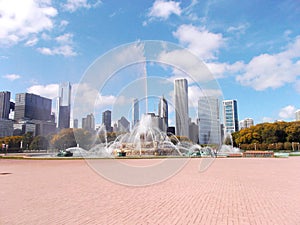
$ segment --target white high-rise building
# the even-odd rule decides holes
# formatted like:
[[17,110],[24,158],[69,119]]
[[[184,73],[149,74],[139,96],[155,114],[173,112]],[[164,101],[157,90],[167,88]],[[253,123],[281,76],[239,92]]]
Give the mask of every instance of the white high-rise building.
[[57,127],[61,129],[70,127],[70,121],[71,101],[71,85],[68,81],[67,83],[61,83],[59,87],[59,96],[57,100]]
[[235,100],[224,100],[223,103],[223,110],[224,122],[225,134],[229,134],[235,132],[239,130],[239,124],[237,108],[237,101]]
[[296,121],[300,121],[300,110],[297,110],[295,113]]
[[254,122],[252,118],[245,118],[245,119],[240,121],[239,124],[239,129],[241,130],[247,128],[249,128],[254,125]]
[[188,102],[188,83],[186,79],[176,79],[175,82],[174,87],[175,103],[175,107],[176,127],[176,135],[182,136],[189,137],[189,123]]
[[134,99],[133,101],[132,110],[132,127],[134,127],[139,121],[139,103],[138,99]]
[[220,119],[219,100],[217,97],[211,96],[207,96],[209,97],[203,97],[199,98],[198,105],[198,112],[199,134],[199,144],[215,144],[219,145],[221,142],[221,132]]

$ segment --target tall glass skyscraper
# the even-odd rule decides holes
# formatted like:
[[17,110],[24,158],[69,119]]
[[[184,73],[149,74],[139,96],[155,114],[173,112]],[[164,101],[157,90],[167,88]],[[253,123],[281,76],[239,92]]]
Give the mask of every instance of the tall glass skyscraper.
[[61,83],[59,87],[59,96],[57,102],[57,127],[61,129],[70,127],[70,120],[71,100],[71,85],[68,81],[67,83]]
[[177,135],[182,136],[189,137],[189,123],[188,102],[188,83],[186,79],[176,79],[174,85],[175,105],[176,128],[176,133]]
[[239,124],[237,106],[237,101],[235,100],[224,100],[223,103],[223,114],[224,118],[225,134],[229,134],[235,132],[239,130]]
[[168,105],[167,100],[163,97],[162,97],[159,102],[158,115],[161,119],[162,117],[163,122],[162,126],[162,130],[166,132],[168,127]]
[[139,103],[138,99],[134,99],[133,101],[132,110],[132,127],[134,127],[139,121]]
[[199,98],[198,105],[199,130],[199,143],[202,144],[215,144],[219,145],[221,142],[221,136],[220,119],[219,100],[217,97],[209,96],[207,97],[203,97]]
[[9,119],[10,107],[10,92],[6,91],[4,92],[0,92],[0,118],[5,119]]

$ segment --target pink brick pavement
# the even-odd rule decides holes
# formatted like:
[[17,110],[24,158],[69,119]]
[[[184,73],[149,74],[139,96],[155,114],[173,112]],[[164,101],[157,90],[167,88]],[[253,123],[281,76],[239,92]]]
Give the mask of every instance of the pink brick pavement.
[[113,183],[106,180],[93,171],[83,160],[0,160],[0,224],[300,224],[300,157],[291,157],[287,159],[264,159],[252,158],[216,159],[206,171],[201,173],[197,170],[202,159],[191,159],[185,167],[177,174],[168,180],[161,183],[144,187],[129,187]]

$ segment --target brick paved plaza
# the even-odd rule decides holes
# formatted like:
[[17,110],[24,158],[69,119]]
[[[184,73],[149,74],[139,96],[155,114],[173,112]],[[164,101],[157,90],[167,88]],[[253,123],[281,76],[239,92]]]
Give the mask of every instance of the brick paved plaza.
[[198,169],[202,159],[191,159],[181,171],[171,178],[161,183],[144,187],[129,187],[109,182],[91,169],[84,160],[0,160],[0,224],[300,224],[300,157],[291,157],[286,159],[241,158],[217,158],[206,171],[200,173]]

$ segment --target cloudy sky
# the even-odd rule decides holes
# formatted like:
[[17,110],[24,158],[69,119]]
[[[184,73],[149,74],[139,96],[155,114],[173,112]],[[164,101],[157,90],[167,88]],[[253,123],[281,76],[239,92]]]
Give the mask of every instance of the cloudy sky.
[[[121,45],[144,40],[160,40],[170,42],[186,48],[204,62],[211,72],[221,88],[224,99],[234,99],[238,100],[239,120],[250,116],[257,123],[279,119],[289,121],[294,120],[294,113],[300,106],[300,2],[293,0],[255,0],[249,1],[227,0],[192,0],[188,1],[136,0],[125,1],[113,0],[108,1],[102,0],[0,0],[0,91],[11,91],[13,100],[16,93],[29,92],[52,98],[57,96],[59,83],[70,81],[73,85],[73,91],[77,89],[83,77],[95,60]],[[95,112],[97,121],[101,123],[101,110],[108,108],[111,101],[121,105],[129,103],[122,91],[102,92],[99,97],[103,101],[97,101]],[[121,73],[126,74],[150,70],[144,73],[169,78],[180,76],[176,69],[156,68],[151,63],[147,65],[137,65],[126,69]],[[83,85],[83,93],[86,98],[97,95],[94,91]],[[113,86],[108,85],[103,89],[115,89],[120,85],[127,86],[126,82]],[[195,103],[195,94],[190,94],[190,101]],[[195,93],[195,86],[190,86],[190,93]],[[167,87],[162,94],[168,95],[170,91]]]

